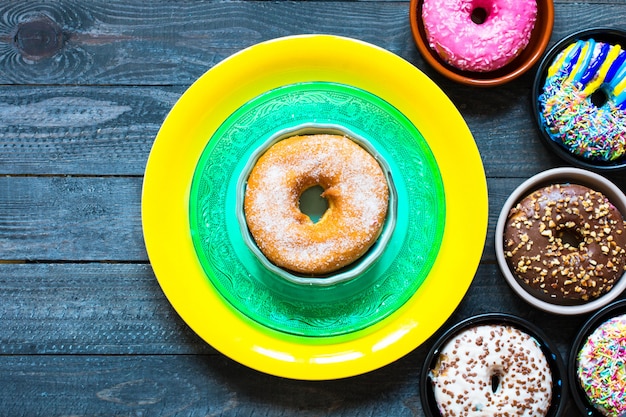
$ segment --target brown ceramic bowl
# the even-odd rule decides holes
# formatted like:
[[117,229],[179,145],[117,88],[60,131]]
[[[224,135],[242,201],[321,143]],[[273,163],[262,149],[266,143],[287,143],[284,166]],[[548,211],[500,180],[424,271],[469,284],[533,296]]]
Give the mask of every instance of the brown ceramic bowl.
[[448,64],[440,58],[436,51],[432,50],[428,44],[424,30],[421,16],[423,0],[411,0],[409,14],[412,33],[418,49],[425,60],[437,71],[451,80],[467,85],[483,87],[490,87],[504,84],[522,75],[535,65],[541,57],[547,46],[552,33],[554,21],[554,6],[552,0],[537,0],[538,11],[537,18],[528,46],[511,62],[505,66],[495,71],[481,73],[460,70]]

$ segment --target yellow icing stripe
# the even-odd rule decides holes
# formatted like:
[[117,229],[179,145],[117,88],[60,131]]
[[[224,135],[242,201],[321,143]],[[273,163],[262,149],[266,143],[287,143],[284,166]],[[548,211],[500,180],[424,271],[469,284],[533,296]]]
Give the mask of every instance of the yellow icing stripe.
[[561,68],[565,60],[573,49],[573,48],[577,46],[577,43],[573,43],[567,47],[561,54],[557,60],[550,66],[548,70],[547,77],[551,77],[555,75],[559,68]]
[[566,82],[571,82],[576,76],[580,71],[585,71],[589,60],[588,58],[589,54],[592,54],[596,43],[591,40],[585,42],[580,53],[579,57],[577,61],[572,68]]
[[613,92],[614,96],[618,96],[621,92],[623,92],[626,87],[626,77],[624,77],[615,87],[613,90]]
[[621,51],[620,45],[613,45],[610,49],[604,62],[599,69],[596,77],[591,81],[587,85],[583,91],[583,95],[587,96],[597,90],[604,81],[606,77],[608,71],[612,64],[615,60]]

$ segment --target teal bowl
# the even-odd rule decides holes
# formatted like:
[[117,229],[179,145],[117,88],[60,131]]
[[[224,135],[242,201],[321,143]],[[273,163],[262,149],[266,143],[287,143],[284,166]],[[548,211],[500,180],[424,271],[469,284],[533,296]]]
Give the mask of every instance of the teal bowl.
[[[397,194],[393,180],[390,166],[376,149],[367,140],[341,126],[310,123],[280,131],[273,135],[253,153],[238,179],[236,209],[237,217],[244,242],[248,248],[265,268],[273,274],[297,286],[314,287],[328,287],[342,284],[361,276],[380,258],[395,229],[397,213]],[[371,154],[380,165],[386,178],[389,190],[389,197],[387,214],[384,225],[380,235],[376,241],[364,255],[349,265],[333,273],[322,275],[303,275],[277,266],[270,261],[258,247],[248,228],[243,208],[243,204],[247,181],[250,173],[260,156],[279,141],[295,135],[330,134],[346,136],[358,144]],[[292,286],[285,286],[289,293],[303,295],[300,291],[294,291]],[[337,290],[343,293],[347,287],[343,286],[343,290]],[[277,283],[271,283],[274,288]],[[306,205],[302,210],[307,211]],[[291,292],[288,288],[292,288]]]
[[[189,219],[190,233],[199,263],[205,273],[207,281],[234,310],[263,329],[291,335],[318,337],[341,336],[346,338],[355,337],[398,310],[418,289],[426,279],[437,257],[445,225],[445,192],[437,163],[422,133],[397,109],[371,93],[348,85],[324,82],[309,82],[286,85],[255,97],[229,116],[209,139],[196,167],[189,192]],[[316,133],[342,134],[353,139],[377,159],[386,176],[390,192],[387,218],[377,241],[360,259],[336,272],[325,276],[305,276],[277,267],[262,254],[248,230],[243,209],[243,198],[248,176],[257,159],[269,146],[289,136]]]

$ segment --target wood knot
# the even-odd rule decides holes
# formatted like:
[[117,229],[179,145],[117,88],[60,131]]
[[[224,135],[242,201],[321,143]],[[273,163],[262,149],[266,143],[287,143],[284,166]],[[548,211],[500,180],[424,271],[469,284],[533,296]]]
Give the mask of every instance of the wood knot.
[[33,60],[48,58],[56,54],[63,47],[64,43],[63,31],[58,24],[46,16],[42,16],[32,20],[24,22],[18,24],[14,39],[14,44],[22,55]]

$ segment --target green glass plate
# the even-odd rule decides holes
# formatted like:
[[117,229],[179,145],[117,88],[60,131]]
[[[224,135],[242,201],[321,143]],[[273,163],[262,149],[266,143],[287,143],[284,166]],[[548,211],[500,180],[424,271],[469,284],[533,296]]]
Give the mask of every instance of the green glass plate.
[[[197,257],[207,277],[223,298],[237,311],[261,326],[290,335],[319,337],[345,335],[370,327],[399,309],[414,293],[426,278],[436,258],[442,240],[445,217],[444,187],[436,161],[426,141],[412,123],[394,107],[376,96],[358,88],[341,84],[324,82],[307,82],[284,86],[264,93],[245,104],[226,119],[208,142],[196,166],[189,197],[190,230]],[[310,125],[325,126],[339,126],[367,141],[386,162],[391,171],[397,194],[397,218],[393,233],[383,253],[372,266],[359,277],[338,285],[317,287],[294,284],[274,274],[261,264],[244,242],[237,218],[237,187],[238,179],[256,150],[279,132],[298,131],[301,127]]]

